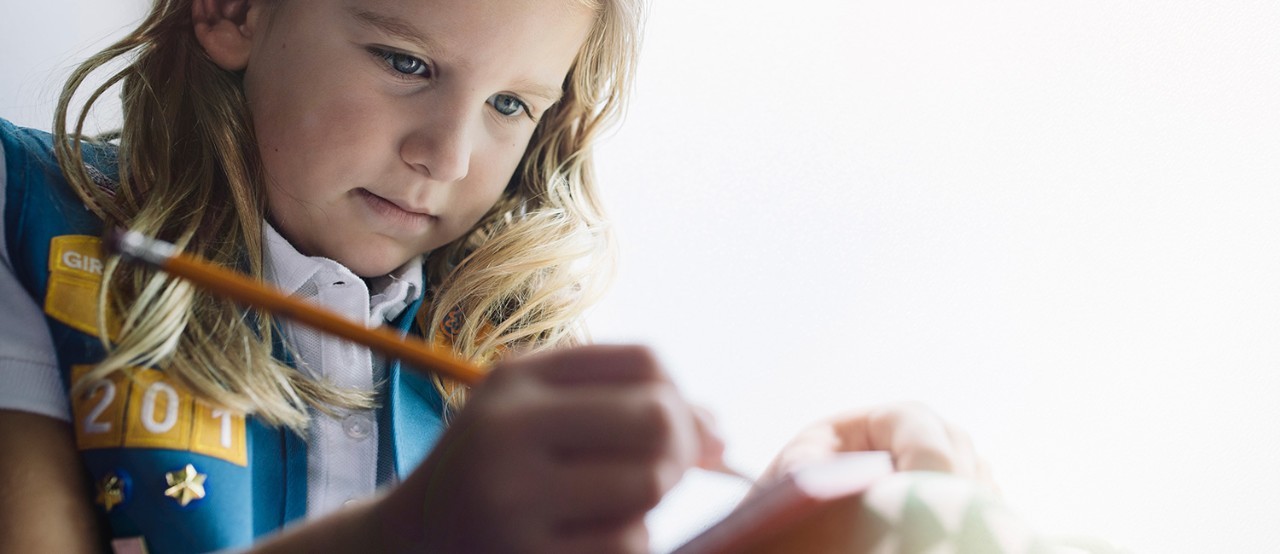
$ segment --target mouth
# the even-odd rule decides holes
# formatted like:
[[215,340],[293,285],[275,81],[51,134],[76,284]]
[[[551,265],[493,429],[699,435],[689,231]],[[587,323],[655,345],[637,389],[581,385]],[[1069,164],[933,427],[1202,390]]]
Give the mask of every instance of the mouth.
[[438,217],[424,210],[422,211],[410,208],[397,201],[380,196],[364,188],[357,188],[356,192],[371,210],[383,218],[399,226],[408,227],[423,227],[435,221]]

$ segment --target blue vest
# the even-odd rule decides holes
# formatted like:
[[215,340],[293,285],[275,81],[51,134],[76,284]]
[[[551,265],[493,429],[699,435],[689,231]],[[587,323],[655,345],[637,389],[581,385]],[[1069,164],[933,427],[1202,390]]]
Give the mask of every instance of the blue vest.
[[[87,395],[71,399],[73,424],[82,461],[94,484],[93,500],[103,512],[113,539],[142,540],[150,552],[191,552],[243,547],[305,514],[307,473],[306,448],[301,438],[289,430],[267,426],[255,418],[221,411],[200,402],[158,370],[141,368],[92,384]],[[96,333],[96,294],[102,278],[101,223],[71,190],[53,158],[50,134],[18,127],[0,118],[0,142],[4,147],[7,184],[3,215],[7,251],[16,274],[34,301],[44,309],[65,388],[105,355]],[[442,400],[429,380],[394,361],[389,364],[387,384],[378,391],[379,464],[404,476],[423,460],[444,429]],[[114,146],[84,145],[84,160],[91,177],[109,187],[117,171]],[[417,301],[394,323],[402,333],[408,331],[422,300]]]

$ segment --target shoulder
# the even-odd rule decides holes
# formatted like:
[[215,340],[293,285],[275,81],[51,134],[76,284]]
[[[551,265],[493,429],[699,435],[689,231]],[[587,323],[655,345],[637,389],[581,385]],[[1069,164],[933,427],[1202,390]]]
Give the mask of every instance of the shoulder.
[[[19,187],[33,183],[66,184],[59,168],[54,151],[54,137],[49,132],[18,126],[0,117],[0,143],[3,147],[4,171],[7,177],[7,188]],[[81,151],[86,170],[98,186],[111,190],[115,190],[118,171],[116,147],[112,144],[86,141],[81,144]]]
[[[0,143],[3,147],[3,198],[0,202],[4,226],[0,234],[3,239],[4,260],[30,290],[35,290],[47,268],[52,237],[64,235],[100,235],[101,222],[83,203],[61,173],[54,154],[52,135],[46,132],[20,127],[0,118]],[[114,147],[101,144],[85,144],[82,148],[85,163],[92,176],[95,172],[103,175],[104,183],[114,177],[116,165]]]
[[33,129],[17,126],[7,119],[0,118],[0,137],[3,141],[6,154],[13,156],[17,154],[47,152],[51,152],[52,138],[49,133]]

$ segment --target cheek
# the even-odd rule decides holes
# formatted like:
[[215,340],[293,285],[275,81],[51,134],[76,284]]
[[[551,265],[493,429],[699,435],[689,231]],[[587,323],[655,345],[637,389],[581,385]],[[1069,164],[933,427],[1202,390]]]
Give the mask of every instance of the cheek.
[[493,187],[487,186],[482,188],[478,187],[468,192],[465,199],[466,205],[465,216],[458,220],[459,225],[450,233],[456,235],[451,240],[467,233],[484,217],[503,196],[504,187]]
[[365,99],[355,94],[316,94],[294,95],[294,101],[279,104],[277,108],[255,117],[259,146],[267,173],[277,179],[310,178],[311,175],[332,177],[354,168],[359,162],[372,160],[372,154],[378,150],[381,137],[376,131],[387,126],[380,123],[383,119],[374,107],[373,99]]
[[526,144],[518,143],[502,144],[500,151],[480,162],[480,167],[486,174],[483,181],[484,185],[477,187],[473,193],[477,203],[483,205],[482,213],[488,211],[501,197],[515,174],[523,170],[523,156]]
[[[466,207],[466,217],[458,221],[461,225],[453,230],[453,234],[460,236],[467,232],[502,199],[514,172],[519,170],[523,149],[523,145],[511,145],[518,154],[512,155],[487,156],[473,161],[472,180],[454,185],[464,187],[458,190]],[[506,150],[507,144],[503,144],[503,154],[507,154]]]
[[250,67],[245,79],[245,91],[253,118],[258,145],[267,174],[279,185],[291,188],[295,181],[310,182],[315,177],[336,177],[353,168],[357,162],[370,161],[379,141],[393,122],[370,87],[361,87],[352,76],[357,70],[348,61],[332,62],[337,56],[282,56],[266,56]]

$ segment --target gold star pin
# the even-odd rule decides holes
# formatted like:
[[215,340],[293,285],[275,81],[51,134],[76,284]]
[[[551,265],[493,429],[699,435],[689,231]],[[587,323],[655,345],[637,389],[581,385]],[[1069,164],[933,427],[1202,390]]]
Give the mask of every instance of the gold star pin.
[[187,506],[191,501],[204,498],[206,493],[203,485],[207,475],[198,473],[192,464],[188,464],[183,468],[177,471],[167,472],[165,475],[169,488],[165,490],[165,495],[175,499],[182,506]]
[[103,506],[108,513],[116,506],[123,503],[125,499],[124,484],[123,480],[114,472],[110,472],[103,477],[97,484],[97,493],[96,502]]

